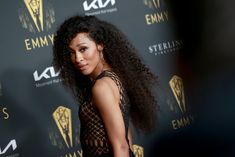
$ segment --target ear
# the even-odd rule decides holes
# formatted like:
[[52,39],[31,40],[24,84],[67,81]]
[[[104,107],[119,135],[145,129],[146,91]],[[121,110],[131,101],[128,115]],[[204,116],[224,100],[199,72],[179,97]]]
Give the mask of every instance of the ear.
[[102,43],[101,44],[97,44],[97,47],[98,51],[102,51],[104,47]]

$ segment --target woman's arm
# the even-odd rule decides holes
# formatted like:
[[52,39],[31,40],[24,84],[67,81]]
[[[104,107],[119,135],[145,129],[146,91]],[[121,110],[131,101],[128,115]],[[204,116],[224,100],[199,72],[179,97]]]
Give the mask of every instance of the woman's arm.
[[97,107],[99,112],[100,112],[102,118],[110,141],[113,149],[114,155],[114,157],[129,157],[129,147],[126,140],[126,135],[124,123],[121,110],[120,109],[119,104],[120,96],[118,88],[116,84],[111,78],[107,77],[104,77],[98,80],[97,80],[95,84],[92,89],[92,103]]

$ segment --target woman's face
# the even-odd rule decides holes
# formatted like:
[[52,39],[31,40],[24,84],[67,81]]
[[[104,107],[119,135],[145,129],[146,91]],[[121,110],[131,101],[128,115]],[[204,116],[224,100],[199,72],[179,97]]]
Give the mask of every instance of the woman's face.
[[72,40],[69,45],[70,50],[71,54],[71,60],[74,66],[79,70],[81,74],[90,76],[91,78],[95,78],[102,70],[104,68],[103,65],[102,52],[103,46],[95,43],[89,36],[88,33],[78,33]]

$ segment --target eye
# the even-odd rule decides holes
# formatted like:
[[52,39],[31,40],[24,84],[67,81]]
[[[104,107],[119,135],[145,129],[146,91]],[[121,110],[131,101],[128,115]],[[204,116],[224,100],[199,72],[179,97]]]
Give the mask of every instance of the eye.
[[87,47],[82,47],[78,50],[82,53],[85,52],[87,49]]
[[75,55],[75,52],[73,51],[69,51],[69,55],[72,57],[76,56]]
[[69,48],[68,51],[69,54],[71,55],[75,54],[75,51],[73,49]]

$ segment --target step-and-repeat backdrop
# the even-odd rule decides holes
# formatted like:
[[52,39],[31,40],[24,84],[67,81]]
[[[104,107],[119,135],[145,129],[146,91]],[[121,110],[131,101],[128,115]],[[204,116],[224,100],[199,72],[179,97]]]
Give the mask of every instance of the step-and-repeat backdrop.
[[184,76],[179,67],[179,55],[184,44],[182,39],[176,34],[174,17],[171,13],[170,7],[162,0],[69,0],[65,1],[51,0],[19,0],[17,1],[2,1],[0,7],[1,27],[0,31],[1,36],[0,71],[0,156],[17,157],[81,157],[82,155],[79,138],[79,129],[80,125],[78,117],[78,109],[79,105],[74,101],[69,90],[65,89],[62,85],[62,81],[59,76],[59,71],[56,71],[52,65],[52,50],[54,34],[59,25],[67,18],[76,14],[87,15],[94,15],[115,25],[124,33],[139,51],[139,55],[143,60],[159,78],[159,83],[156,87],[156,95],[160,109],[158,112],[159,117],[158,126],[153,132],[146,135],[139,133],[134,130],[133,137],[134,144],[138,146],[135,150],[136,156],[157,156],[157,149],[156,145],[157,141],[169,135],[181,132],[192,125],[195,120],[195,116],[191,110],[190,104],[187,98],[187,91],[184,87]]

